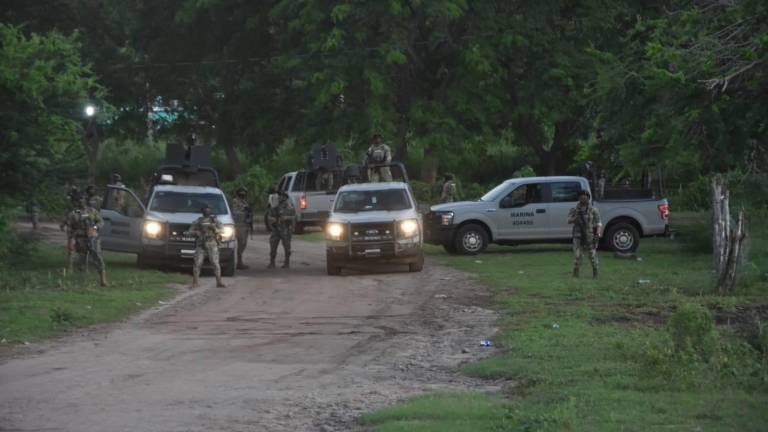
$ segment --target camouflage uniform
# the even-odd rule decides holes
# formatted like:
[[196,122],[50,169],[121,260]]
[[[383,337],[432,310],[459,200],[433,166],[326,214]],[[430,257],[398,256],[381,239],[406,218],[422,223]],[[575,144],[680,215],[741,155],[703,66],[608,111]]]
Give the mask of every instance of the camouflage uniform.
[[63,219],[59,226],[60,230],[65,231],[67,239],[67,271],[71,273],[73,271],[75,259],[76,257],[75,248],[74,227],[70,225],[70,212],[74,211],[74,209],[69,211],[65,214]]
[[289,268],[290,264],[291,246],[291,239],[293,224],[295,217],[295,210],[290,201],[286,197],[281,199],[277,206],[270,208],[268,215],[268,222],[272,229],[270,237],[270,261],[269,268],[274,268],[277,252],[278,245],[282,242],[284,251],[284,261],[283,268]]
[[[103,198],[95,193],[93,194],[89,194],[87,198],[87,205],[91,208],[95,209],[97,212],[101,209]],[[103,253],[102,252],[100,237],[97,232],[96,238],[94,239],[94,243],[99,254]]]
[[191,225],[190,230],[195,236],[196,240],[193,269],[193,286],[197,286],[202,265],[206,256],[206,254],[213,267],[217,282],[217,286],[222,287],[221,276],[221,270],[219,262],[219,249],[222,226],[216,217],[212,216],[201,216]]
[[33,199],[27,203],[27,211],[30,216],[31,221],[33,230],[37,230],[39,225],[39,216],[40,210],[39,206],[36,201]]
[[106,283],[105,266],[100,250],[97,246],[98,230],[103,226],[103,222],[98,211],[92,207],[86,206],[71,211],[68,215],[66,223],[74,241],[74,249],[77,254],[79,270],[85,274],[87,264],[90,260],[96,267],[100,276],[100,284],[105,287]]
[[232,200],[232,208],[233,218],[235,222],[235,230],[237,241],[237,258],[238,268],[246,268],[243,263],[242,256],[247,244],[250,230],[250,226],[252,223],[252,210],[246,198],[237,197]]
[[444,203],[450,203],[456,201],[457,187],[455,181],[451,180],[447,180],[442,186],[441,195],[441,201]]
[[373,183],[378,182],[388,182],[392,181],[392,177],[390,169],[388,166],[375,167],[375,165],[386,164],[390,164],[392,160],[391,150],[389,146],[383,143],[378,143],[370,146],[367,152],[366,165],[368,165],[368,180]]
[[593,277],[597,276],[599,262],[596,250],[599,237],[598,227],[601,226],[601,221],[599,211],[594,207],[588,204],[585,205],[581,203],[574,208],[570,209],[568,216],[568,223],[573,225],[573,238],[574,268],[573,275],[578,277],[583,253],[588,253],[593,269]]

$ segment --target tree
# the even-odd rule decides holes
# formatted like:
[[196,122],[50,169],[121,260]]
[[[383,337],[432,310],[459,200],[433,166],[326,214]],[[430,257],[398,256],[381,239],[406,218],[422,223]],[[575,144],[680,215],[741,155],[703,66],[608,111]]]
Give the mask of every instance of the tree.
[[60,172],[84,154],[84,149],[76,144],[81,141],[77,131],[84,120],[83,109],[88,102],[102,104],[105,91],[97,82],[89,67],[82,65],[77,35],[65,36],[55,32],[44,35],[34,34],[26,37],[20,27],[0,24],[0,169],[4,173],[0,181],[0,189],[10,196],[21,196],[32,193],[42,178]]

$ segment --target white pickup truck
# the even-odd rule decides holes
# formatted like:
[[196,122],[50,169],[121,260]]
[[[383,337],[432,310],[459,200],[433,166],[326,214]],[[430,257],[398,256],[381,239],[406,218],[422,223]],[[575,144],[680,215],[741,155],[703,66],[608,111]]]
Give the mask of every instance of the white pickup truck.
[[[579,191],[590,191],[589,182],[583,177],[562,176],[518,178],[505,181],[475,201],[457,202],[432,206],[425,219],[425,230],[428,243],[441,245],[450,253],[473,255],[483,252],[490,243],[509,245],[532,243],[550,243],[569,242],[572,237],[572,226],[567,223],[568,210],[577,205]],[[632,252],[636,250],[642,237],[664,235],[668,233],[669,206],[666,199],[651,197],[645,199],[623,199],[592,201],[600,213],[604,229],[601,246],[620,252]]]
[[411,272],[421,271],[424,265],[423,244],[423,225],[416,201],[408,184],[403,182],[350,184],[342,187],[337,192],[335,204],[326,224],[326,239],[327,273],[331,275],[339,275],[343,267],[352,266],[367,266],[373,263],[407,264]]
[[[228,276],[234,275],[236,263],[236,241],[234,221],[224,193],[217,187],[166,184],[154,186],[145,205],[132,190],[122,187],[109,185],[100,212],[105,224],[100,232],[102,249],[137,254],[137,264],[141,267],[161,265],[192,267],[195,248],[195,239],[188,234],[190,226],[201,214],[201,208],[206,204],[212,208],[212,214],[216,216],[223,225],[223,231],[220,249],[220,263],[223,275]],[[211,267],[206,260],[204,267]]]
[[[296,171],[284,174],[277,186],[277,190],[286,192],[293,204],[296,211],[295,233],[302,234],[306,226],[323,226],[328,218],[337,190],[322,190],[317,188],[317,173],[310,171]],[[272,196],[268,201],[264,219],[265,227],[269,232],[270,228],[266,220],[269,209],[274,203],[276,196]]]

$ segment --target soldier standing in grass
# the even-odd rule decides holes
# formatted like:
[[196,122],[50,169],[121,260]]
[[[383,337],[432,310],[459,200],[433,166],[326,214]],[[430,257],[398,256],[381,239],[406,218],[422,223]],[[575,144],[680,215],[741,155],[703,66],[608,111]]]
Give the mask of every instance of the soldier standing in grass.
[[573,277],[579,277],[580,267],[583,253],[588,253],[593,269],[593,278],[598,278],[598,267],[599,263],[596,249],[600,238],[602,227],[599,212],[596,208],[592,206],[589,192],[582,190],[579,194],[579,201],[576,207],[571,209],[568,216],[568,223],[573,225],[573,244],[574,260]]
[[271,228],[270,243],[270,261],[268,268],[275,268],[275,264],[278,246],[282,241],[284,252],[284,263],[282,268],[290,268],[291,242],[291,237],[295,215],[295,210],[285,191],[279,191],[278,205],[271,208],[268,213],[267,221]]
[[456,182],[455,182],[453,174],[447,173],[444,178],[444,181],[441,190],[441,203],[451,203],[456,200],[457,190]]
[[249,267],[243,263],[243,253],[247,245],[249,234],[252,230],[253,218],[251,207],[247,200],[247,192],[246,188],[241,186],[236,190],[236,196],[232,202],[232,208],[233,218],[235,222],[235,229],[237,240],[237,269],[248,269]]
[[222,281],[221,270],[219,262],[219,249],[221,238],[222,228],[221,224],[212,212],[211,207],[207,204],[201,209],[202,215],[190,226],[190,231],[196,238],[196,245],[194,257],[193,272],[193,279],[192,288],[199,288],[199,275],[206,255],[214,268],[216,280],[216,286],[220,288],[226,287]]
[[70,225],[70,212],[78,207],[77,200],[79,193],[77,186],[72,186],[70,190],[66,193],[69,199],[70,209],[65,215],[63,220],[59,226],[61,231],[66,232],[67,238],[67,272],[72,274],[76,255],[75,248],[74,227]]
[[39,217],[40,209],[38,204],[36,200],[32,197],[27,203],[26,209],[28,214],[29,214],[33,230],[37,230],[39,226]]
[[107,286],[105,267],[101,252],[97,245],[99,229],[104,225],[98,210],[87,205],[87,198],[79,194],[74,197],[77,207],[69,213],[67,220],[67,225],[71,231],[74,240],[75,250],[78,256],[79,269],[84,280],[86,275],[87,265],[89,261],[95,265],[99,273],[101,286]]

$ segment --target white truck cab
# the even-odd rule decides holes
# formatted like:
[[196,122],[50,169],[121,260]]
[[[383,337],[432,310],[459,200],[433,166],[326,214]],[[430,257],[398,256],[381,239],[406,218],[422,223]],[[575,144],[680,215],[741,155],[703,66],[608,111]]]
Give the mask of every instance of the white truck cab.
[[145,203],[141,201],[133,191],[122,186],[108,185],[104,201],[100,212],[105,224],[100,232],[102,249],[137,254],[137,262],[139,266],[164,265],[192,267],[195,247],[195,240],[188,232],[192,223],[202,215],[201,208],[207,204],[224,227],[220,249],[220,262],[223,274],[230,277],[234,274],[236,263],[236,241],[234,220],[224,192],[216,187],[160,184],[153,187]]
[[416,200],[408,184],[403,182],[348,184],[338,189],[326,226],[326,241],[327,271],[329,275],[339,275],[343,267],[376,263],[407,264],[412,272],[422,271],[424,265],[423,244],[424,237],[422,219],[419,213]]

